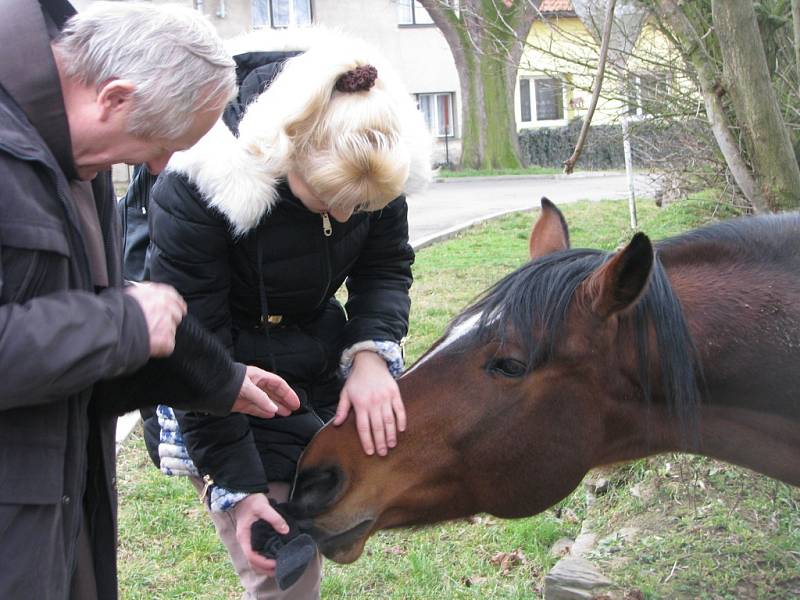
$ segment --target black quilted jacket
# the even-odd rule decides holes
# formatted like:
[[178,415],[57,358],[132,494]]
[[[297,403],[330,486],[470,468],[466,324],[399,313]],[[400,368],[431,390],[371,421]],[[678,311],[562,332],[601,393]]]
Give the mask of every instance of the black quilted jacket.
[[[342,382],[336,372],[342,350],[362,340],[401,340],[407,332],[413,251],[408,242],[406,198],[399,197],[379,212],[354,214],[345,224],[331,220],[328,229],[322,215],[309,212],[282,181],[277,186],[279,200],[258,224],[240,237],[233,236],[228,218],[210,206],[207,197],[182,174],[168,171],[159,177],[151,195],[149,267],[152,280],[173,284],[188,302],[190,312],[227,345],[236,360],[279,373],[299,393],[303,407],[290,417],[265,420],[237,415],[222,418],[176,411],[191,456],[202,475],[210,475],[217,484],[232,490],[251,492],[264,490],[268,479],[291,481],[300,452],[323,423],[333,416]],[[152,417],[148,425],[151,454],[156,448],[157,425]],[[333,296],[344,283],[349,296],[343,308]],[[261,325],[263,315],[279,316],[281,322],[265,328]],[[225,121],[231,127],[230,117],[241,112],[228,109]]]

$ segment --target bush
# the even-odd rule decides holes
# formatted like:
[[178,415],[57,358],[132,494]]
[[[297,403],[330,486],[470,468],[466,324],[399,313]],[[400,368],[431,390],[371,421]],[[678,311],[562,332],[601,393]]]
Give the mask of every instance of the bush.
[[[703,126],[692,119],[684,122],[650,119],[631,121],[629,126],[634,167],[648,169],[675,170],[674,158],[687,162],[689,146],[699,146],[695,151],[700,157],[714,157],[715,153],[708,151],[708,136],[697,136]],[[527,129],[519,132],[519,141],[523,161],[527,164],[545,167],[562,167],[565,160],[571,156],[578,139],[583,122],[579,116],[565,126],[556,128]],[[622,128],[621,124],[599,124],[591,127],[577,166],[582,169],[595,170],[624,169],[624,157]]]
[[[527,129],[519,132],[519,143],[523,161],[527,164],[548,167],[562,167],[565,160],[572,154],[583,123],[582,118],[575,118],[565,126],[555,128]],[[578,165],[582,169],[597,170],[620,169],[624,168],[624,161],[621,125],[592,125]]]

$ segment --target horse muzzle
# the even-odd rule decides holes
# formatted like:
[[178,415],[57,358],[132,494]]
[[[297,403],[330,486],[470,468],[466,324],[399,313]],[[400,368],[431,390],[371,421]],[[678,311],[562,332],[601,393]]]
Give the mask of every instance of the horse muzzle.
[[361,556],[364,546],[375,523],[375,519],[366,519],[351,528],[339,533],[330,533],[321,528],[314,526],[310,532],[323,555],[334,562],[345,564],[353,562]]

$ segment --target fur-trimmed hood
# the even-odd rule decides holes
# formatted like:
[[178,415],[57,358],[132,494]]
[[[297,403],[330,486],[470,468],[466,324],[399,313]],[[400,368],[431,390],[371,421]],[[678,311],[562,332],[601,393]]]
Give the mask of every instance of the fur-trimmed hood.
[[[260,104],[263,92],[243,108],[244,114],[238,124],[237,136],[221,118],[198,143],[187,151],[176,153],[169,162],[167,169],[182,174],[195,185],[207,203],[225,216],[234,234],[238,236],[255,227],[278,200],[277,183],[287,172],[279,166],[287,164],[290,147],[286,144],[265,144],[281,118],[273,108],[266,110]],[[403,124],[402,142],[410,158],[409,173],[404,192],[410,194],[424,189],[431,180],[431,140],[420,114],[390,68],[374,49],[338,32],[317,28],[308,28],[289,32],[259,31],[231,40],[226,44],[234,57],[244,54],[307,51],[316,48],[326,48],[316,54],[327,57],[338,52],[343,57],[367,55],[371,64],[380,64],[378,77],[390,80],[389,85],[400,85],[393,92],[402,99],[400,120]],[[315,83],[308,80],[307,88],[312,91]],[[246,74],[238,73],[240,83]]]

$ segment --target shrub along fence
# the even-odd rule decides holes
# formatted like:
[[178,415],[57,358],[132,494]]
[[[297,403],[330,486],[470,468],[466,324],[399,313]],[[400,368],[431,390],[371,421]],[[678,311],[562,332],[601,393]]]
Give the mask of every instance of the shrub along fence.
[[[565,160],[572,154],[583,123],[582,118],[575,118],[563,127],[545,127],[537,129],[527,129],[519,131],[519,143],[524,164],[546,167],[562,167]],[[662,165],[668,155],[685,146],[681,140],[686,136],[681,127],[653,120],[631,121],[630,127],[634,167],[649,168]],[[595,170],[624,169],[623,137],[621,124],[598,124],[591,127],[587,141],[578,163],[580,169]],[[692,128],[696,130],[696,124],[692,124]]]

